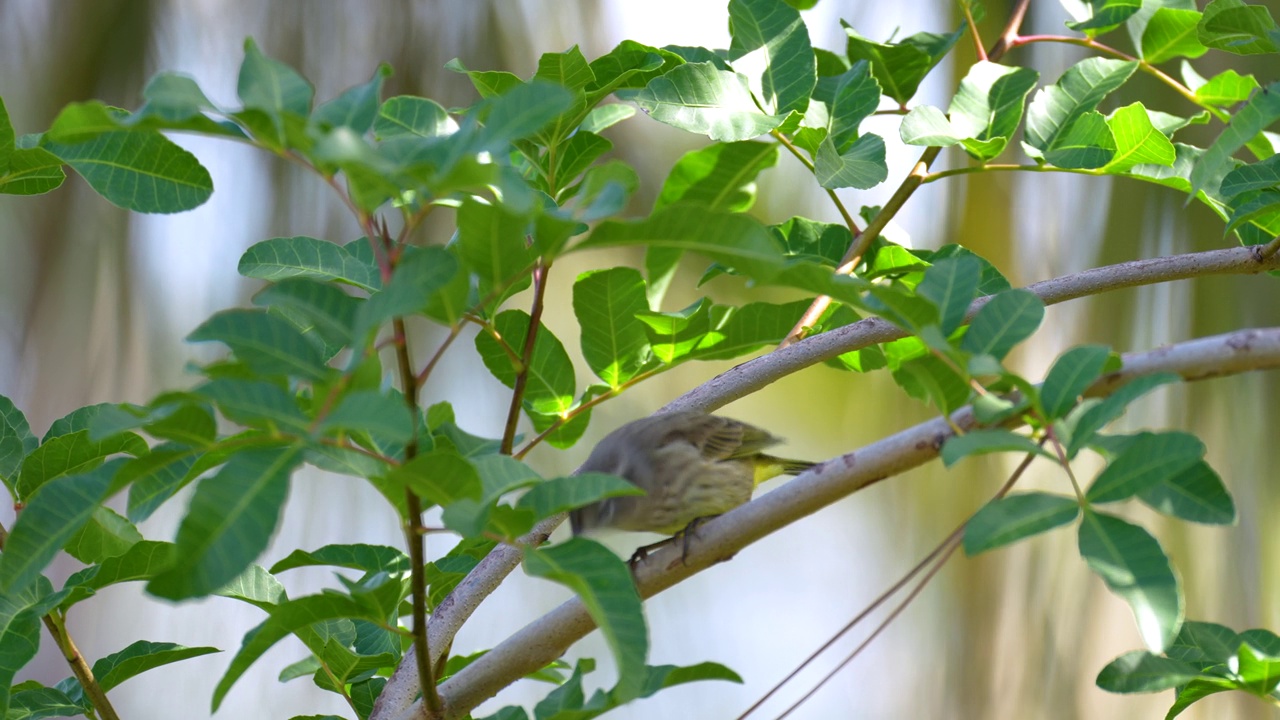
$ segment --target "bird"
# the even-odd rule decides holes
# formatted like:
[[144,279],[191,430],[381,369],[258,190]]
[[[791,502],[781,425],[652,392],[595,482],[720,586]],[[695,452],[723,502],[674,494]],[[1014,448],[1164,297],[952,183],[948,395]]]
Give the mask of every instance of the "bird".
[[762,450],[783,441],[766,431],[738,420],[698,411],[683,411],[656,415],[624,424],[601,440],[578,471],[615,474],[644,490],[646,494],[605,498],[571,511],[570,518],[574,536],[604,528],[678,535],[696,521],[723,513],[749,501],[757,484],[782,474],[798,474],[816,465],[812,462],[787,459],[765,454]]

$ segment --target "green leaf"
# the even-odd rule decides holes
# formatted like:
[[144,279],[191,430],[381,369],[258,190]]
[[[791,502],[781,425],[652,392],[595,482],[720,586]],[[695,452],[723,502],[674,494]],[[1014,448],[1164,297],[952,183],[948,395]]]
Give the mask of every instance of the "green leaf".
[[550,479],[537,484],[517,501],[517,507],[530,509],[538,520],[607,498],[630,495],[643,495],[644,491],[625,479],[615,475],[595,472],[586,472],[571,476]]
[[883,139],[875,134],[869,133],[861,136],[843,153],[837,152],[830,136],[822,141],[815,159],[815,176],[822,187],[829,189],[852,187],[858,189],[870,189],[887,179],[888,171],[885,159],[885,148]]
[[965,527],[964,546],[966,554],[973,555],[1006,545],[1072,522],[1078,517],[1080,510],[1079,502],[1073,498],[1038,492],[1017,493],[991,501],[970,519]]
[[481,501],[483,489],[480,478],[474,465],[466,458],[452,450],[440,448],[421,454],[392,471],[390,477],[396,482],[410,489],[428,503],[447,506],[464,499]]
[[1237,634],[1231,629],[1219,624],[1205,622],[1187,621],[1183,625],[1175,641],[1166,651],[1167,657],[1195,664],[1203,668],[1215,665],[1226,665],[1235,655],[1238,648]]
[[980,262],[975,258],[964,256],[939,260],[926,270],[923,279],[916,289],[917,294],[933,303],[938,309],[940,328],[943,334],[948,336],[960,327],[971,302],[977,294],[982,270]]
[[7,165],[0,162],[0,194],[27,195],[43,194],[59,187],[65,179],[65,173],[62,168],[63,162],[51,152],[41,148],[22,148],[11,151]]
[[103,690],[107,691],[148,670],[179,661],[221,651],[216,648],[210,647],[186,647],[171,643],[163,643],[140,640],[117,652],[102,658],[94,663],[92,670],[94,676]]
[[1089,58],[1069,68],[1056,83],[1037,92],[1028,108],[1024,147],[1033,158],[1040,159],[1058,143],[1081,117],[1094,111],[1103,98],[1122,85],[1137,68],[1137,63],[1099,58]]
[[1190,521],[1208,524],[1233,524],[1237,518],[1234,502],[1219,476],[1207,463],[1200,461],[1161,483],[1140,492],[1139,497],[1143,503],[1164,514]]
[[186,336],[189,342],[217,341],[228,345],[239,360],[258,373],[265,375],[287,375],[313,379],[324,379],[328,370],[318,349],[287,321],[261,310],[232,309],[217,313]]
[[459,128],[443,107],[434,101],[424,98],[412,96],[397,96],[388,99],[382,104],[373,123],[373,129],[376,137],[381,141],[404,136],[430,138],[452,134]]
[[1253,75],[1241,75],[1234,70],[1229,69],[1220,73],[1195,89],[1196,100],[1204,104],[1220,107],[1226,107],[1246,100],[1261,87]]
[[635,108],[631,105],[620,103],[612,103],[598,106],[589,113],[580,126],[580,131],[592,133],[598,133],[635,115]]
[[1158,64],[1177,57],[1196,58],[1202,56],[1208,49],[1198,39],[1198,25],[1202,16],[1197,10],[1168,7],[1159,7],[1151,17],[1142,33],[1140,45],[1141,57],[1151,64]]
[[[559,116],[574,105],[575,94],[563,86],[535,78],[527,83],[521,83],[485,100],[478,110],[484,122],[483,130],[476,136],[475,143],[478,150],[498,151],[506,148],[512,142],[530,137],[542,131]],[[567,127],[553,126],[552,137],[544,138],[548,144],[559,141],[569,131],[576,127],[576,122]]]
[[1183,685],[1200,675],[1195,668],[1185,662],[1152,654],[1146,651],[1131,651],[1113,660],[1097,676],[1096,683],[1101,689],[1116,693],[1145,693],[1162,691]]
[[[533,411],[546,414],[560,413],[568,410],[572,406],[577,387],[571,361],[561,342],[542,324],[538,329],[528,367],[524,400]],[[517,374],[512,358],[490,333],[480,333],[474,341],[485,365],[496,378],[509,387],[514,387]],[[495,330],[517,357],[523,352],[530,321],[529,315],[520,309],[501,312],[494,320]]]
[[654,119],[692,133],[707,135],[713,140],[729,142],[748,140],[768,132],[781,124],[785,117],[765,114],[757,108],[748,87],[746,78],[738,74],[718,69],[710,62],[685,63],[653,80],[633,98],[634,102]]
[[1031,453],[1055,460],[1054,456],[1033,440],[1024,435],[1001,429],[972,430],[966,434],[949,437],[942,448],[941,456],[945,466],[949,467],[963,458],[973,456],[999,452],[1010,452]]
[[1275,53],[1278,49],[1276,37],[1277,25],[1265,5],[1248,5],[1241,0],[1214,0],[1205,7],[1203,16],[1198,27],[1198,39],[1205,46],[1241,55]]
[[265,548],[279,520],[280,512],[288,492],[290,476],[302,459],[301,447],[249,448],[234,455],[219,472],[198,484],[187,513],[179,527],[175,543],[175,565],[150,581],[146,589],[152,594],[169,600],[181,600],[211,594],[243,572]]
[[1076,22],[1066,22],[1067,27],[1085,33],[1091,37],[1107,32],[1117,27],[1138,11],[1142,5],[1141,0],[1076,0],[1070,3],[1064,3],[1076,18]]
[[286,279],[270,284],[254,295],[253,301],[256,305],[288,310],[307,322],[325,343],[341,346],[350,343],[357,312],[362,302],[331,284],[300,277]]
[[124,554],[135,544],[143,540],[142,535],[133,524],[107,507],[98,507],[93,512],[89,519],[67,543],[64,548],[69,555],[87,564],[99,563],[106,559]]
[[665,208],[640,221],[606,221],[599,224],[587,238],[575,246],[574,250],[641,244],[651,247],[699,253],[761,282],[768,282],[779,273],[785,260],[776,241],[764,226],[752,218],[739,214],[729,214],[713,211],[703,206],[680,204]]
[[70,698],[67,694],[56,688],[42,687],[22,688],[29,683],[23,683],[12,688],[13,692],[7,717],[16,720],[40,720],[51,717],[76,717],[85,715],[86,708]]
[[276,118],[287,112],[305,118],[310,112],[314,89],[307,80],[287,65],[262,54],[253,39],[245,40],[245,56],[239,71],[237,89],[238,95],[246,108],[261,110]]
[[525,553],[524,566],[527,574],[551,580],[569,587],[578,595],[595,623],[601,630],[615,658],[619,675],[618,693],[625,699],[637,698],[643,687],[645,662],[648,646],[648,637],[640,600],[627,567],[604,546],[577,536],[566,542]]
[[661,362],[669,364],[684,359],[702,343],[712,329],[712,312],[713,304],[708,298],[704,298],[679,311],[668,313],[663,313],[651,311],[638,313],[637,317],[645,324],[652,351]]
[[272,566],[268,572],[275,574],[291,569],[315,566],[335,566],[373,573],[380,572],[397,573],[407,571],[410,567],[409,559],[404,553],[394,547],[366,544],[330,544],[313,551],[295,550],[288,556]]
[[35,656],[39,645],[41,630],[40,614],[31,605],[30,599],[5,593],[0,595],[0,711],[10,718],[10,686],[14,675]]
[[338,430],[375,432],[390,442],[404,443],[413,437],[413,419],[403,399],[374,391],[359,391],[346,394],[332,411],[321,422],[318,428],[324,431]]
[[1183,617],[1184,603],[1179,583],[1159,543],[1142,528],[1111,516],[1089,511],[1084,516],[1079,533],[1079,551],[1089,567],[1104,580],[1109,588],[1129,604],[1135,616],[1140,634],[1151,651],[1160,652],[1170,644],[1177,635]]
[[1256,629],[1246,631],[1240,634],[1241,644],[1238,655],[1240,680],[1245,690],[1259,697],[1266,697],[1275,690],[1280,680],[1280,637],[1266,630]]
[[1205,445],[1193,435],[1180,432],[1142,433],[1102,471],[1086,492],[1086,498],[1094,504],[1123,500],[1170,480],[1193,465],[1204,456]]
[[1008,66],[983,61],[972,65],[950,104],[949,111],[952,126],[967,139],[962,141],[967,151],[980,160],[986,162],[1001,154],[1016,131],[1023,115],[1025,99],[1038,80],[1039,72],[1025,68]]
[[1119,388],[1101,402],[1085,411],[1073,426],[1071,438],[1067,444],[1067,457],[1073,459],[1080,449],[1086,446],[1100,429],[1121,416],[1132,402],[1161,385],[1181,381],[1181,377],[1172,373],[1160,373],[1136,378]]
[[143,213],[173,213],[192,209],[204,203],[212,195],[213,185],[208,172],[193,155],[156,131],[114,131],[99,134],[84,142],[66,143],[43,140],[41,147],[75,169],[97,193],[118,207]]
[[284,601],[269,609],[270,616],[246,634],[240,648],[223,677],[219,681],[213,694],[212,708],[216,712],[231,687],[256,660],[276,643],[290,634],[319,622],[345,618],[364,619],[377,623],[386,623],[386,618],[372,608],[352,597],[338,594],[322,594]]
[[63,588],[70,591],[58,606],[64,611],[95,594],[97,590],[115,584],[149,579],[169,566],[173,559],[173,545],[165,542],[143,540],[134,544],[122,555],[105,559],[98,565],[84,569],[69,577]]
[[249,426],[277,425],[299,433],[308,433],[310,421],[299,409],[296,400],[278,386],[267,382],[230,379],[214,379],[196,388],[195,392],[213,401],[227,419]]
[[767,110],[777,115],[785,115],[791,111],[803,112],[807,107],[817,79],[816,62],[806,27],[797,10],[778,0],[730,0],[728,8],[731,40],[728,59],[737,70],[760,78],[760,96]]
[[30,501],[17,518],[6,540],[4,553],[0,554],[0,595],[13,595],[25,591],[62,548],[91,517],[125,459],[119,458],[78,474],[70,474],[52,479]]
[[1076,404],[1081,394],[1100,377],[1110,355],[1110,348],[1100,345],[1085,345],[1072,348],[1059,356],[1050,370],[1041,389],[1041,403],[1047,420],[1053,420],[1066,415]]
[[731,212],[744,212],[753,205],[756,195],[756,179],[762,171],[775,165],[778,157],[778,144],[753,141],[718,143],[686,153],[675,164],[664,182],[655,204],[655,211],[680,202],[695,203],[716,210]]
[[1238,167],[1226,174],[1222,179],[1220,190],[1223,197],[1232,197],[1247,192],[1280,186],[1280,155],[1274,155],[1259,162]]
[[[558,193],[565,193],[575,180],[597,159],[613,148],[613,142],[591,132],[578,131],[564,143],[555,157],[554,167],[547,170],[554,170],[554,174],[547,172],[548,192],[554,190]],[[566,197],[568,194],[557,194],[557,197]]]
[[932,402],[942,412],[948,414],[958,409],[968,401],[970,394],[970,389],[965,377],[957,373],[953,366],[932,355],[914,359],[904,363],[893,372],[893,378],[911,396],[924,401]]
[[647,310],[644,281],[637,270],[619,267],[605,270],[590,271],[579,276],[573,287],[573,310],[580,326],[583,358],[600,379],[614,389],[634,377],[650,356],[644,323],[636,317],[636,313]]
[[827,103],[827,130],[835,149],[842,153],[848,150],[857,139],[861,122],[876,110],[880,97],[880,85],[872,75],[870,62],[864,60],[857,61],[846,71],[834,77],[820,79],[813,98]]
[[[598,220],[618,213],[624,209],[639,186],[639,176],[633,168],[621,160],[611,160],[587,170],[576,192],[577,197],[573,213],[575,220],[586,222]],[[578,222],[561,219],[551,215],[540,215],[535,230],[535,248],[547,256],[557,255],[571,236],[584,232],[588,229],[586,225]]]
[[964,28],[948,35],[940,35],[922,32],[908,37],[896,44],[886,44],[876,43],[861,36],[847,23],[842,20],[847,36],[847,54],[851,62],[866,60],[871,63],[872,73],[885,94],[904,106],[913,96],[922,80],[963,35]]
[[931,106],[920,106],[912,109],[904,118],[900,126],[900,137],[903,142],[910,145],[925,146],[947,147],[957,144],[966,139],[951,123],[949,119],[938,108]]
[[1096,169],[1106,165],[1115,157],[1116,142],[1104,116],[1094,110],[1083,114],[1055,139],[1054,143],[1044,154],[1044,159],[1058,167],[1076,169]]
[[1116,147],[1114,155],[1110,162],[1103,168],[1105,172],[1118,173],[1128,171],[1137,165],[1149,165],[1172,166],[1176,158],[1176,151],[1168,137],[1153,125],[1147,110],[1139,103],[1135,103],[1116,110],[1106,121],[1114,138]]
[[986,354],[1002,360],[1013,347],[1032,335],[1039,326],[1044,314],[1044,304],[1037,296],[1027,290],[1013,289],[994,295],[979,311],[973,319],[961,345],[962,349],[975,354]]
[[242,276],[274,281],[297,277],[344,283],[372,292],[381,286],[379,271],[374,264],[352,254],[350,247],[304,236],[271,238],[255,244],[246,250],[239,262],[238,271]]
[[508,91],[522,83],[519,77],[510,72],[502,71],[474,71],[466,69],[458,58],[454,58],[444,65],[445,69],[464,74],[468,76],[476,90],[482,98],[489,98]]
[[504,207],[485,204],[473,198],[466,198],[457,214],[458,233],[457,250],[463,264],[480,277],[480,296],[497,295],[488,305],[494,306],[511,293],[527,285],[528,279],[521,274],[528,272],[535,259],[526,242],[530,218],[511,212]]
[[1212,182],[1215,177],[1220,177],[1232,169],[1234,164],[1233,155],[1280,117],[1280,82],[1276,82],[1254,94],[1251,100],[1233,116],[1229,125],[1194,165],[1190,177],[1192,195],[1201,190],[1212,194],[1219,188]]
[[368,333],[394,317],[415,314],[421,312],[447,291],[450,283],[458,272],[458,264],[453,255],[441,247],[432,246],[423,248],[407,248],[386,286],[382,290],[372,294],[367,302],[361,305],[355,314],[353,335],[360,343],[367,342]]
[[750,303],[732,311],[691,351],[691,357],[700,360],[732,359],[767,346],[780,343],[801,318],[811,304],[811,300],[798,300],[790,303],[780,304],[762,302]]
[[0,477],[12,492],[15,487],[15,474],[21,466],[25,457],[39,446],[39,442],[31,431],[24,414],[6,397],[0,395]]
[[384,62],[378,67],[370,81],[350,88],[335,98],[316,107],[311,120],[324,128],[346,127],[358,134],[364,135],[372,128],[379,111],[380,95],[383,81],[392,74],[391,67]]
[[28,500],[36,496],[45,484],[63,476],[86,472],[101,463],[103,458],[119,453],[137,456],[145,455],[148,451],[147,443],[134,433],[122,433],[97,442],[89,441],[89,430],[79,430],[72,433],[50,439],[26,456],[22,463],[14,488],[19,500]]

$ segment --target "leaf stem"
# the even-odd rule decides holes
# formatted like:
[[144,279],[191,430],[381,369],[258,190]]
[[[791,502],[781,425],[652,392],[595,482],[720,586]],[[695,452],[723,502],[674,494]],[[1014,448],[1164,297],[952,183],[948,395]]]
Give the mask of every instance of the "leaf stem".
[[[856,236],[853,243],[842,258],[835,272],[839,274],[852,274],[853,270],[862,260],[871,243],[878,238],[891,220],[901,209],[927,176],[929,168],[941,151],[941,147],[928,147],[891,198],[880,210],[860,235]],[[830,297],[824,295],[816,298],[777,348],[783,348],[803,338],[807,334],[805,329],[813,327],[832,302]]]
[[521,365],[515,377],[509,410],[502,440],[500,452],[507,455],[512,454],[515,435],[538,331],[540,327],[546,287],[546,276],[550,266],[541,260],[535,265],[532,275],[534,295],[531,307],[529,324],[524,341],[524,345],[520,359]]
[[1045,439],[1051,443],[1061,465],[1065,472],[1071,484],[1079,503],[1083,509],[1088,509],[1089,505],[1079,483],[1075,477],[1060,441],[1054,431],[1051,423],[1045,422]]
[[87,698],[103,720],[121,720],[94,676],[92,670],[67,631],[65,625],[65,619],[55,611],[51,611],[42,618],[45,625],[82,688]]
[[977,56],[980,61],[984,62],[988,60],[988,56],[986,51],[985,46],[973,17],[969,3],[962,0],[959,1],[962,9],[974,43]]
[[551,426],[531,440],[512,456],[518,459],[522,459],[534,447],[543,441],[558,429],[582,413],[607,400],[617,396],[627,389],[650,378],[675,367],[682,363],[670,364],[646,372],[640,373],[623,383],[587,401],[565,413],[554,421]]
[[1192,90],[1158,68],[1143,60],[1087,37],[1081,37],[1054,35],[1028,35],[1015,37],[1011,44],[1012,48],[1039,42],[1054,42],[1081,46],[1118,59],[1138,63],[1140,69],[1156,78],[1192,103],[1206,110],[1218,120],[1226,123],[1230,116],[1225,112],[1201,101]]

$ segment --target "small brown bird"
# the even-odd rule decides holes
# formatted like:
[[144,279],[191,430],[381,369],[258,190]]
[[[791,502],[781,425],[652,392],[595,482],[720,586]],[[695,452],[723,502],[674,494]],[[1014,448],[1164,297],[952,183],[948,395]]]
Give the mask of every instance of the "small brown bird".
[[631,422],[610,433],[596,446],[579,472],[593,471],[618,475],[644,490],[648,494],[608,498],[572,511],[570,517],[574,535],[600,527],[675,535],[697,519],[718,515],[747,502],[757,484],[781,474],[799,474],[816,463],[779,458],[760,452],[782,440],[761,429],[736,420],[695,411],[662,414]]

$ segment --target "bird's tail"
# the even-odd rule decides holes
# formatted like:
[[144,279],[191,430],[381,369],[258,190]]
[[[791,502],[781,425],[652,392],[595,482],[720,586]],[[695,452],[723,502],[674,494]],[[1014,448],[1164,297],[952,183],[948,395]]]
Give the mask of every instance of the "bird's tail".
[[761,454],[756,457],[754,465],[755,475],[754,479],[756,485],[783,474],[792,475],[797,475],[815,466],[817,463],[806,461],[782,458]]

